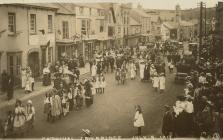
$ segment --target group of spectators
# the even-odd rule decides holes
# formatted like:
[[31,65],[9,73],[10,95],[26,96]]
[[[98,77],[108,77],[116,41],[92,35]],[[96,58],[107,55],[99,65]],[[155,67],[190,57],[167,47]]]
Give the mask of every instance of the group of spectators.
[[163,120],[163,124],[162,131],[165,136],[178,137],[199,137],[206,138],[211,137],[218,138],[223,137],[223,63],[222,59],[211,57],[204,57],[200,58],[199,62],[195,65],[191,69],[186,78],[186,87],[183,94],[177,97],[176,103],[173,107],[165,106],[166,110]]
[[32,129],[34,128],[35,113],[35,109],[31,100],[28,100],[27,103],[23,104],[22,101],[18,100],[16,100],[15,107],[13,111],[8,111],[6,119],[2,122],[0,122],[1,126],[0,127],[2,133],[1,133],[3,138],[9,138],[7,137],[13,138],[22,137]]

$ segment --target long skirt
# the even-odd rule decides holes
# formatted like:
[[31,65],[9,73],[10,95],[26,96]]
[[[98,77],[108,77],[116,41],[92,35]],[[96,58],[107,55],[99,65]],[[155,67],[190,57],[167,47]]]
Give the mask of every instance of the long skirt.
[[69,99],[69,110],[71,111],[73,109],[74,103],[73,99]]

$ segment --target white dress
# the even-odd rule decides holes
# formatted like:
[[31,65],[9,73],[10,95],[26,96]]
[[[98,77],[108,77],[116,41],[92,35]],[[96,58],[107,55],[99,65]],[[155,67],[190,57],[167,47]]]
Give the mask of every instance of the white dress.
[[22,83],[22,88],[25,88],[26,82],[26,72],[27,71],[23,70],[21,72],[21,83],[22,81],[21,85]]
[[163,90],[165,89],[165,78],[166,77],[163,76],[159,77],[159,79],[160,89]]
[[25,87],[25,91],[31,91],[31,82],[29,78],[30,77],[27,77]]
[[145,64],[139,64],[140,70],[140,78],[143,79],[144,79],[144,72]]
[[100,83],[99,78],[97,78],[95,84],[95,88],[100,88]]
[[96,76],[97,72],[97,66],[96,65],[92,65],[92,71],[91,76],[94,77]]
[[138,110],[135,115],[135,119],[134,117],[135,121],[134,122],[134,127],[141,127],[145,126],[145,125],[142,113],[141,112],[140,114]]
[[155,76],[154,78],[153,76],[153,86],[154,88],[158,88],[159,86],[159,77]]
[[101,88],[105,88],[106,86],[106,81],[101,81],[100,86]]
[[135,73],[136,67],[134,63],[131,63],[130,66],[130,76],[131,78],[135,78],[136,72]]

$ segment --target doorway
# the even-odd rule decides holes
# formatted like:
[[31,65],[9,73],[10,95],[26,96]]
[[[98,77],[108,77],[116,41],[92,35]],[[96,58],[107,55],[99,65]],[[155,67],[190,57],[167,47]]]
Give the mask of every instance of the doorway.
[[39,53],[37,52],[31,52],[30,54],[29,52],[28,59],[28,64],[30,67],[34,77],[39,77],[40,75],[39,59]]

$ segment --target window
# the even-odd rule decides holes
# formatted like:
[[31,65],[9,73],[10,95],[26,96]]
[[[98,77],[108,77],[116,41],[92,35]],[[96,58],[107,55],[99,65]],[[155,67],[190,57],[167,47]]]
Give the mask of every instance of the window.
[[108,36],[113,36],[114,32],[114,28],[110,26],[108,28]]
[[97,10],[98,16],[100,16],[101,15],[100,10],[100,9]]
[[11,74],[15,76],[21,75],[20,74],[21,60],[21,53],[8,53],[7,56],[7,64],[8,70],[10,73]]
[[118,27],[118,33],[121,33],[121,27]]
[[81,23],[81,33],[85,35],[87,34],[87,25],[86,20],[82,20]]
[[63,34],[63,39],[68,39],[69,37],[69,32],[68,21],[64,21],[62,22]]
[[30,29],[31,33],[36,33],[36,15],[34,14],[30,14]]
[[89,9],[89,15],[93,14],[92,13],[92,9],[90,7]]
[[100,32],[104,32],[104,20],[100,20]]
[[52,15],[48,15],[48,32],[51,33],[53,32],[53,22]]
[[16,26],[15,17],[15,13],[8,13],[8,28],[9,32],[14,32],[12,33],[16,32]]
[[109,12],[108,19],[110,24],[112,21],[111,17],[112,19],[112,16]]
[[85,8],[81,7],[79,8],[79,12],[82,16],[83,15],[84,9]]

